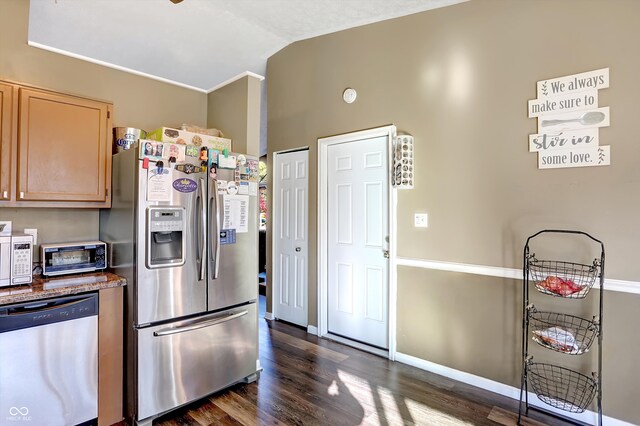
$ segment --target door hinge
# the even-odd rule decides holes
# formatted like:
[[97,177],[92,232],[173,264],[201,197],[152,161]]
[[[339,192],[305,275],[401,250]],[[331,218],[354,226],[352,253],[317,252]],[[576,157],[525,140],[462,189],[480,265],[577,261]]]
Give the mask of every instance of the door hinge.
[[108,198],[109,194],[109,189],[107,188],[105,188],[105,196],[107,196]]

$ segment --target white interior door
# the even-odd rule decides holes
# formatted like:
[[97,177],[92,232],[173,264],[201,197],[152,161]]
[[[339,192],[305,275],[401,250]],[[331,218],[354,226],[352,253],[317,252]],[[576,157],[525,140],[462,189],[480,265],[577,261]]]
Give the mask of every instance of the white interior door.
[[389,344],[388,327],[388,240],[389,232],[388,209],[388,136],[383,136],[327,146],[327,153],[327,332],[381,348],[387,349]]
[[273,313],[276,318],[306,327],[308,323],[308,168],[308,150],[276,154],[274,161],[273,237],[274,241],[273,269]]

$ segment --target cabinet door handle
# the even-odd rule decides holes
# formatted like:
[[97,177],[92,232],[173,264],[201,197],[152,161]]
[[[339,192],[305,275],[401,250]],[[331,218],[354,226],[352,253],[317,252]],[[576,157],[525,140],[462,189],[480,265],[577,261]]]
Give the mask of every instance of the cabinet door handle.
[[2,196],[3,199],[8,199],[8,191],[4,190],[6,191],[3,191]]
[[22,199],[24,198],[24,192],[20,192],[19,194],[19,198]]

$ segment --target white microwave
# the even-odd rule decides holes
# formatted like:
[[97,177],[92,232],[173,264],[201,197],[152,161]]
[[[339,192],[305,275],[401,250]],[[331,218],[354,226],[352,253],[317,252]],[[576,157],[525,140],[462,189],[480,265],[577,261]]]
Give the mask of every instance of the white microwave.
[[13,234],[10,236],[0,236],[0,287],[25,284],[29,284],[32,282],[33,244],[33,236],[24,234]]

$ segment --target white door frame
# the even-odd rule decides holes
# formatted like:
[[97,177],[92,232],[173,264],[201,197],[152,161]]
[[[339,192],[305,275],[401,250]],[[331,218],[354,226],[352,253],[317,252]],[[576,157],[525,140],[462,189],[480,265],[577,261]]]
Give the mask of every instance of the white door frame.
[[[279,253],[276,235],[279,230],[279,226],[275,218],[281,214],[279,206],[279,190],[278,181],[275,177],[276,172],[275,168],[277,155],[300,151],[309,151],[309,146],[301,147],[273,152],[272,166],[273,170],[271,171],[272,193],[271,232],[272,241],[271,278],[271,289],[272,313],[265,312],[265,318],[271,320],[278,318],[277,307],[275,296],[276,292],[275,281],[274,277],[276,265],[276,253]],[[309,278],[307,275],[307,295],[306,308],[308,317],[309,308],[308,293]],[[307,216],[304,223],[309,224],[309,200],[306,207]],[[307,236],[308,239],[308,231]]]
[[[393,124],[387,126],[318,139],[318,209],[317,213],[318,227],[318,254],[317,270],[318,294],[318,336],[336,338],[328,333],[328,320],[327,316],[328,296],[327,270],[328,266],[327,252],[328,248],[328,216],[327,212],[328,198],[327,186],[328,176],[327,152],[330,145],[338,144],[379,137],[387,137],[388,155],[388,201],[389,239],[388,304],[388,325],[389,347],[388,352],[372,350],[387,355],[390,360],[395,360],[396,352],[396,323],[397,281],[396,258],[397,249],[396,245],[397,227],[396,219],[397,203],[397,190],[391,186],[392,156],[393,141],[396,136],[397,130]],[[354,346],[366,346],[355,344]]]

